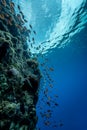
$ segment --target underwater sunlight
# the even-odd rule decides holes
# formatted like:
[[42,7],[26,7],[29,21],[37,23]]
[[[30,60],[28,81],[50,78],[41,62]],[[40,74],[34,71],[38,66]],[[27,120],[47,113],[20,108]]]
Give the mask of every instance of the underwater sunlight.
[[0,130],[87,130],[87,0],[0,0]]
[[37,32],[37,36],[35,37],[35,41],[32,48],[29,44],[29,47],[32,53],[37,54],[43,54],[54,50],[52,49],[56,47],[60,48],[66,46],[70,41],[73,36],[77,33],[78,33],[84,28],[87,21],[87,11],[86,9],[87,5],[87,1],[85,0],[78,0],[80,1],[72,0],[51,0],[49,4],[49,0],[38,0],[38,4],[36,0],[32,1],[33,0],[20,0],[13,0],[18,6],[18,3],[21,7],[29,23],[27,23],[26,26],[28,27],[31,22],[33,27],[36,31]]

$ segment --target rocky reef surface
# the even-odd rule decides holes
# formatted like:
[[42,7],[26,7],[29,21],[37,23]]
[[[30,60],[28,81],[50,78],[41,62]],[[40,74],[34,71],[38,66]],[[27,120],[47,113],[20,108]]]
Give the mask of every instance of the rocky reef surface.
[[0,130],[35,130],[36,122],[37,124],[36,107],[35,109],[38,98],[39,86],[41,75],[38,67],[38,63],[36,59],[37,58],[31,58],[31,54],[29,51],[27,44],[27,40],[29,40],[30,34],[30,29],[28,29],[24,26],[26,21],[22,12],[20,9],[20,6],[18,6],[19,11],[18,15],[15,11],[15,6],[13,2],[9,2],[9,0],[5,1],[6,0],[1,0],[0,3]]

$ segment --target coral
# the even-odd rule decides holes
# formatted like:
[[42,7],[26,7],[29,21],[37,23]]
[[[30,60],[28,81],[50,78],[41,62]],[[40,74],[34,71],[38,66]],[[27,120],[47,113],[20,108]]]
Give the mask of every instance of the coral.
[[36,108],[36,104],[38,100],[39,85],[41,76],[38,66],[38,62],[35,58],[31,58],[31,53],[29,52],[27,44],[26,44],[30,34],[28,29],[24,26],[24,22],[22,18],[24,14],[16,14],[14,7],[15,6],[13,2],[8,3],[10,2],[3,0],[0,3],[0,130],[35,130],[35,128],[37,121]]

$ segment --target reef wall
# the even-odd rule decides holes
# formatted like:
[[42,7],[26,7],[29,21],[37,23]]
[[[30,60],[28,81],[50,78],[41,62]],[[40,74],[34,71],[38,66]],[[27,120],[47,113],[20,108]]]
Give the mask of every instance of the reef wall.
[[15,10],[15,6],[13,2],[5,1],[6,0],[1,0],[0,3],[0,130],[35,130],[36,122],[37,124],[36,107],[35,109],[38,98],[38,95],[40,79],[41,75],[39,70],[38,67],[38,63],[36,59],[35,58],[31,58],[31,53],[29,53],[29,50],[27,45],[27,41],[29,38],[30,34],[30,30],[25,27],[24,25],[26,21],[22,12],[20,9],[20,6],[18,6],[19,12],[19,14],[16,14]]

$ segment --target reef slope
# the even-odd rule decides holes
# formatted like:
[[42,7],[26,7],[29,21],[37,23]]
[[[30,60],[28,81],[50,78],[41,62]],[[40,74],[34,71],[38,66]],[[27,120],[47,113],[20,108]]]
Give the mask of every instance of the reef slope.
[[35,109],[38,98],[38,95],[40,79],[41,75],[39,70],[38,67],[38,63],[36,59],[35,58],[31,58],[31,55],[27,46],[27,39],[29,39],[30,34],[30,30],[29,30],[24,26],[24,22],[23,15],[19,7],[19,14],[16,14],[15,10],[15,6],[13,2],[6,2],[5,0],[1,0],[0,3],[0,130],[35,130],[36,122],[37,124],[36,107]]

